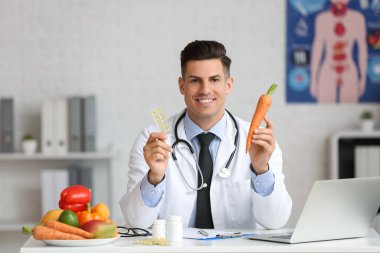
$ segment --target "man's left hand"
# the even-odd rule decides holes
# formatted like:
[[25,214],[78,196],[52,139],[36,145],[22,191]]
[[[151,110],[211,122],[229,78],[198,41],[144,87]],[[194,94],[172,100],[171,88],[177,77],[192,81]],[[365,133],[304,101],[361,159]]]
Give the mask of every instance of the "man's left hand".
[[268,162],[274,150],[276,145],[276,141],[273,132],[273,125],[269,118],[265,116],[264,120],[266,124],[266,128],[259,128],[255,130],[252,139],[252,144],[249,153],[251,160],[252,166],[256,175],[262,174],[268,171],[269,167]]

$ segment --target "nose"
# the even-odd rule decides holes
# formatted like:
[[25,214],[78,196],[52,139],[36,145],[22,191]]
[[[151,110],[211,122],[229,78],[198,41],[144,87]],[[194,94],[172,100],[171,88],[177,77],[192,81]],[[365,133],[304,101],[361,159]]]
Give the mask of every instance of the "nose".
[[211,93],[211,85],[208,81],[204,81],[200,86],[200,90],[199,92],[203,95],[207,95]]

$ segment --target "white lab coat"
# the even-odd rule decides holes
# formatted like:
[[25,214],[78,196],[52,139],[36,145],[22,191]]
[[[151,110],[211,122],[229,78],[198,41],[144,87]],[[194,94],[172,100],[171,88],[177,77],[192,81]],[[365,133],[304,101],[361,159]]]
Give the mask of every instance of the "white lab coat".
[[[291,213],[292,201],[286,189],[284,182],[284,176],[282,172],[282,153],[277,143],[275,149],[269,161],[270,170],[274,173],[275,181],[274,190],[269,196],[263,197],[255,192],[251,187],[250,158],[245,151],[246,140],[250,124],[236,117],[239,129],[239,143],[234,157],[229,167],[231,174],[228,178],[223,178],[218,175],[219,170],[225,166],[234,148],[234,139],[236,130],[232,121],[228,115],[225,138],[220,143],[213,172],[210,194],[213,221],[215,229],[226,228],[248,228],[253,229],[261,226],[266,228],[273,229],[281,227],[286,223]],[[150,227],[156,218],[165,219],[172,215],[181,215],[184,227],[187,227],[196,201],[197,192],[191,190],[186,184],[172,158],[169,161],[165,176],[166,186],[164,193],[156,207],[147,207],[142,200],[140,188],[143,177],[148,173],[149,168],[143,157],[143,148],[151,132],[158,131],[156,126],[152,125],[143,129],[139,135],[131,151],[129,165],[130,171],[127,192],[120,201],[122,212],[128,226],[133,227],[146,228]],[[197,172],[194,160],[188,148],[184,145],[179,145],[178,149],[185,155],[183,156],[176,152],[179,166],[189,182],[192,186],[197,186]],[[167,120],[172,131],[170,142],[174,143],[174,126],[179,114]],[[183,119],[178,125],[178,137],[187,140],[184,128]]]

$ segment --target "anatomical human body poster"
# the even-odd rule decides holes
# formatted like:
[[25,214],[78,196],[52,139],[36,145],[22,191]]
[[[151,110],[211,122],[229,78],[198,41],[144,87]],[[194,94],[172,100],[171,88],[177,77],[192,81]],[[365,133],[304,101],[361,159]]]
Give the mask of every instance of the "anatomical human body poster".
[[380,0],[287,0],[287,41],[286,64],[286,91],[287,103],[363,103],[380,102]]

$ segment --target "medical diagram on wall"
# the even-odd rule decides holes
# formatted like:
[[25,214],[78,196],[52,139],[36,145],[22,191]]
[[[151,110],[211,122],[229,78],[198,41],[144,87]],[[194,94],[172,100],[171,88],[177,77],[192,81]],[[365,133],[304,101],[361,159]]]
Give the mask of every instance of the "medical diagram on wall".
[[287,88],[286,93],[288,103],[359,103],[380,102],[380,0],[287,0],[287,28],[286,79]]

